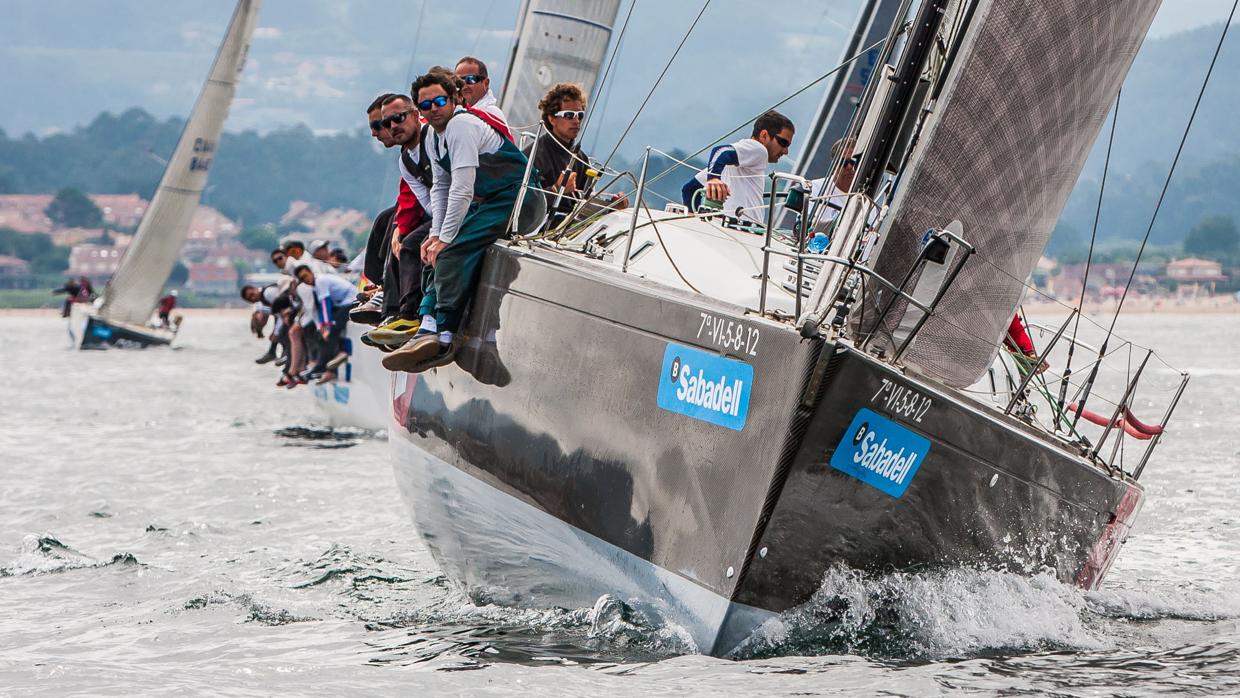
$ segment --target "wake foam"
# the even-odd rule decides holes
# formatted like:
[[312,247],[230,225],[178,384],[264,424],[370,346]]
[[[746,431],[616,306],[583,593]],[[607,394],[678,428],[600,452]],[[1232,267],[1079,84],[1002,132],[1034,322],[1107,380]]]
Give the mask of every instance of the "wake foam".
[[843,567],[830,570],[811,601],[764,624],[738,651],[739,658],[841,653],[893,659],[939,659],[1042,650],[1101,650],[1114,648],[1114,634],[1108,626],[1116,621],[1176,619],[1211,620],[1240,617],[1240,592],[1190,588],[1133,591],[1120,589],[1088,592],[1062,583],[1048,573],[1026,576],[1006,572],[963,569],[872,575]]

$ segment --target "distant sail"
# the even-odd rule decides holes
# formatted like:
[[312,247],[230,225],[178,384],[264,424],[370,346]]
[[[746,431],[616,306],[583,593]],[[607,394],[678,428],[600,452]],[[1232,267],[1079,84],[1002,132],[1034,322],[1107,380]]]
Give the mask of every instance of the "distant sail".
[[503,89],[501,104],[511,126],[515,128],[533,127],[540,121],[538,102],[552,85],[563,82],[579,84],[589,95],[598,80],[611,38],[612,30],[621,0],[527,0],[517,25],[518,37]]
[[[903,357],[926,374],[955,387],[966,387],[980,378],[990,366],[1031,275],[1158,8],[1158,0],[979,0],[948,82],[917,148],[904,170],[872,266],[887,279],[901,279],[917,258],[924,232],[955,219],[963,222],[963,236],[978,249]],[[898,304],[877,336],[888,337],[918,311]]]
[[[815,116],[804,136],[799,136],[805,145],[795,166],[795,173],[809,178],[824,177],[831,167],[831,146],[843,136],[857,108],[865,88],[878,65],[884,47],[880,45],[869,49],[848,68],[838,73],[826,92]],[[865,48],[882,41],[897,19],[896,15],[903,5],[903,0],[866,0],[862,4],[852,33],[839,62],[849,59]]]
[[108,321],[137,324],[147,323],[179,256],[216,152],[220,135],[244,64],[262,0],[239,0],[206,82],[152,200],[117,270],[108,283],[99,315]]

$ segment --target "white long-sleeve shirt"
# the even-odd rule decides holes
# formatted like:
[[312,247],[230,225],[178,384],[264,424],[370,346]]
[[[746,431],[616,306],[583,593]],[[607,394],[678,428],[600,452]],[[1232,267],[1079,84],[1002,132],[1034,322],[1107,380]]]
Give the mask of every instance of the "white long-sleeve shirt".
[[[455,239],[473,198],[479,155],[497,152],[503,147],[504,140],[493,127],[459,107],[443,132],[433,138],[427,153],[432,156],[433,183],[430,194],[433,221],[430,236],[439,238],[441,242],[449,244]],[[445,153],[449,159],[451,172],[444,171],[439,162]]]

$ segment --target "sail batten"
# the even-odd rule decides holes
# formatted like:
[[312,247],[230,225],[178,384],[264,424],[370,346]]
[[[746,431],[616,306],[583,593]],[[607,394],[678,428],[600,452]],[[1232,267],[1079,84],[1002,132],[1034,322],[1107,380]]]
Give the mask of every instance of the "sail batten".
[[528,0],[518,21],[518,36],[513,57],[503,89],[502,105],[510,125],[516,128],[532,127],[540,121],[538,102],[553,84],[565,82],[579,84],[588,95],[594,88],[611,39],[612,29],[621,0]]
[[98,315],[108,321],[143,325],[149,318],[179,256],[206,182],[218,145],[219,138],[243,68],[262,0],[239,0],[204,85],[149,206],[117,270],[108,283]]

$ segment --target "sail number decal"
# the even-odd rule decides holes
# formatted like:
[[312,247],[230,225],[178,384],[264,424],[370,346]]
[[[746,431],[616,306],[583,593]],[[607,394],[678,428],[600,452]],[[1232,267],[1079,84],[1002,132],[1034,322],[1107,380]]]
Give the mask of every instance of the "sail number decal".
[[872,398],[870,403],[879,405],[888,412],[896,416],[919,423],[933,405],[932,399],[910,388],[898,384],[883,377],[882,384]]
[[217,145],[212,141],[202,138],[195,138],[193,146],[193,154],[190,164],[190,171],[207,171],[212,163],[213,155]]
[[749,327],[738,321],[718,316],[705,312],[701,312],[701,321],[696,335],[698,339],[706,338],[711,342],[724,349],[735,353],[756,356],[760,335],[759,329]]

